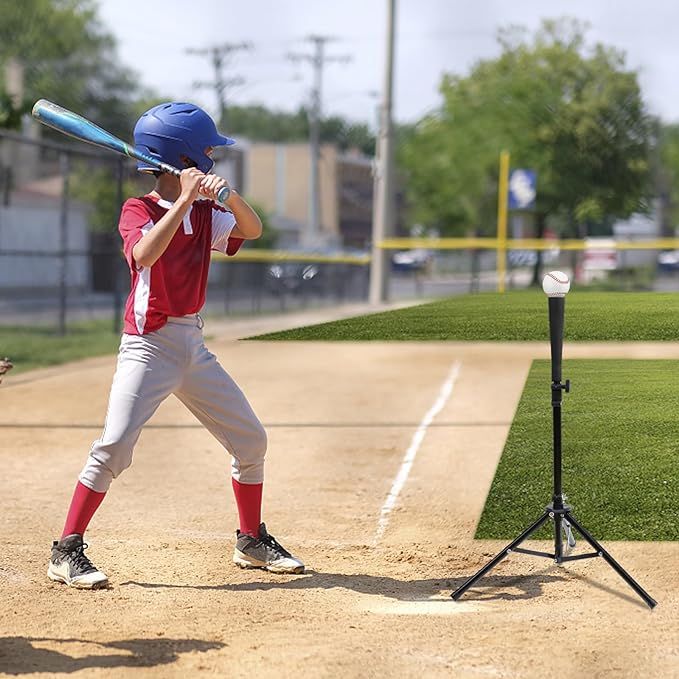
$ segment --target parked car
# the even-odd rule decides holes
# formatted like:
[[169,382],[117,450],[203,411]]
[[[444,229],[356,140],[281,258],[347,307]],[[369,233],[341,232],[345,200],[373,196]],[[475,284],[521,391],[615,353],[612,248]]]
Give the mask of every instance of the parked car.
[[417,271],[425,269],[432,260],[432,253],[428,250],[418,249],[404,251],[398,252],[392,255],[392,269],[395,271]]
[[270,265],[267,270],[267,288],[273,292],[278,293],[296,293],[301,291],[303,287],[307,288],[319,275],[320,270],[318,265],[293,262],[281,262]]
[[670,251],[665,251],[658,254],[657,261],[658,267],[660,271],[671,272],[679,271],[679,250],[672,250]]

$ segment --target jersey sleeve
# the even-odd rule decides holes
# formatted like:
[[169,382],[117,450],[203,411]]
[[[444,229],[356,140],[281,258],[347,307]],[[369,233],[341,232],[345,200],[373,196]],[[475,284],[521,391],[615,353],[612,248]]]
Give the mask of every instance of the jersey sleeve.
[[[212,249],[228,255],[232,255],[236,253],[243,241],[237,238],[231,238],[230,235],[236,223],[233,213],[219,205],[213,202],[212,209],[212,238],[211,245]],[[240,241],[236,247],[235,241]]]
[[124,254],[130,268],[137,268],[132,253],[134,246],[153,225],[153,221],[147,207],[141,200],[132,198],[127,200],[123,206],[119,223],[119,229],[123,242],[123,248]]

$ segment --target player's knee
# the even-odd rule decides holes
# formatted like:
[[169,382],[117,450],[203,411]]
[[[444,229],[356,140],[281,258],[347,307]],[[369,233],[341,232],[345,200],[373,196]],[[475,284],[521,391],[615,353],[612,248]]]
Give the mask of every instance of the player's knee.
[[263,460],[266,454],[268,443],[268,436],[262,424],[258,423],[254,430],[252,438],[252,448],[254,457],[259,458]]
[[264,460],[266,455],[268,443],[267,433],[260,423],[255,430],[248,447],[247,453],[241,461],[247,465],[257,467],[261,466],[263,469]]

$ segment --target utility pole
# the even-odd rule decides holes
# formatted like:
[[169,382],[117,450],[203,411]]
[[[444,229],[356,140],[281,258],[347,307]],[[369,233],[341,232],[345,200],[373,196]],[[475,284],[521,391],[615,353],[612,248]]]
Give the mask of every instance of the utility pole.
[[322,83],[323,69],[326,63],[335,62],[345,63],[351,60],[350,55],[336,56],[326,56],[325,51],[325,44],[333,39],[327,36],[311,35],[305,39],[314,45],[314,54],[289,53],[288,58],[295,62],[302,61],[310,62],[313,68],[313,85],[311,93],[311,104],[309,113],[310,139],[310,194],[309,217],[302,240],[305,245],[316,245],[321,229],[320,155],[320,125],[322,117]]
[[204,56],[210,56],[214,72],[214,81],[195,81],[192,85],[196,88],[209,88],[215,91],[217,98],[219,110],[219,127],[226,129],[227,125],[226,114],[227,106],[225,93],[228,88],[244,84],[244,79],[238,76],[228,78],[224,77],[223,70],[230,60],[230,58],[235,52],[252,49],[251,43],[247,42],[229,43],[201,48],[187,48],[186,53]]
[[393,151],[393,123],[392,118],[393,94],[394,46],[396,0],[387,0],[387,33],[386,60],[380,117],[380,125],[376,149],[373,201],[372,255],[371,262],[369,302],[374,305],[386,301],[388,297],[389,253],[379,247],[379,243],[387,237],[393,234],[394,224]]

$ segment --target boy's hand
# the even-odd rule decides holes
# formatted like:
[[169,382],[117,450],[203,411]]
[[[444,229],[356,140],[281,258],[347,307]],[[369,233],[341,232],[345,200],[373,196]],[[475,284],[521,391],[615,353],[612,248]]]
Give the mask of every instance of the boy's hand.
[[216,175],[211,174],[204,177],[201,183],[200,189],[200,193],[210,199],[218,202],[218,192],[224,187],[229,187],[227,180]]
[[180,177],[181,193],[180,197],[191,203],[196,200],[200,191],[201,183],[205,179],[205,174],[195,167],[184,169],[181,173]]

